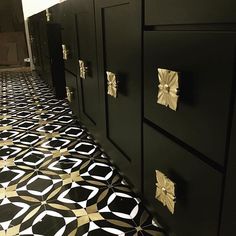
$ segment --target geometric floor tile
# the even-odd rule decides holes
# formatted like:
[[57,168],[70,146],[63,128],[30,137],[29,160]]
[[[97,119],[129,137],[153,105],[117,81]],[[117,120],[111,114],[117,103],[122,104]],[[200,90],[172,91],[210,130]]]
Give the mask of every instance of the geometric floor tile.
[[66,100],[57,100],[53,93],[44,82],[35,73],[27,72],[0,72],[0,235],[14,235],[75,236],[104,236],[113,235],[126,236],[141,235],[164,236],[161,227],[154,222],[152,217],[147,211],[140,200],[132,191],[118,171],[111,163],[109,159],[103,152],[99,145],[73,115]]
[[51,156],[51,153],[45,151],[45,152],[38,150],[34,148],[29,148],[31,149],[26,149],[26,150],[22,152],[18,155],[17,156],[14,161],[15,165],[19,166],[17,167],[24,166],[28,166],[34,168],[39,168],[39,167],[47,158]]

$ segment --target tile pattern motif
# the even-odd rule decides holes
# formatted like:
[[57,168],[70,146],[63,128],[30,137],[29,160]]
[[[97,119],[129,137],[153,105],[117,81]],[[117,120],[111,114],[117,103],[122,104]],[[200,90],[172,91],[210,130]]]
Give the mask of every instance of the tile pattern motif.
[[76,120],[71,111],[66,100],[57,100],[52,92],[38,76],[30,72],[0,72],[0,235],[43,235],[47,236],[74,235],[84,236],[129,235],[162,235],[161,230],[155,223],[142,204],[113,166],[98,144],[80,123]]

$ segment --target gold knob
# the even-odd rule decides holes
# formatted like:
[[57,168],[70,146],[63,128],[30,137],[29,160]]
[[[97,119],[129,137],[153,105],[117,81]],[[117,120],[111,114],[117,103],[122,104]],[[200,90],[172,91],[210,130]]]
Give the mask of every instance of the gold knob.
[[68,87],[66,87],[67,100],[70,102],[72,102],[72,101],[74,97],[74,93],[72,89]]
[[118,88],[118,81],[115,73],[113,73],[108,71],[106,72],[107,76],[107,94],[115,98],[117,98]]
[[157,103],[165,106],[175,111],[177,110],[178,98],[179,98],[178,94],[179,90],[179,74],[178,72],[159,68],[158,71],[158,75],[159,83],[158,88]]
[[87,67],[85,62],[83,60],[79,60],[79,64],[80,74],[80,78],[85,79],[86,79],[86,76],[88,71],[88,67]]
[[62,44],[62,48],[63,58],[64,60],[68,60],[69,50],[68,50],[66,45],[64,44]]
[[50,22],[51,18],[51,14],[52,15],[49,10],[50,9],[46,9],[46,14],[47,22]]
[[175,205],[176,201],[175,190],[175,183],[173,182],[161,172],[157,170],[156,171],[156,194],[155,198],[159,201],[165,206],[166,206],[171,213],[174,214]]

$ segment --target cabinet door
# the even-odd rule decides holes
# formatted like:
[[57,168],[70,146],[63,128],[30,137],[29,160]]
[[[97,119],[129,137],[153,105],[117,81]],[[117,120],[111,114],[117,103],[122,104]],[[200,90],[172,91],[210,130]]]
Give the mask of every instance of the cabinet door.
[[[217,234],[220,213],[221,189],[223,179],[223,175],[206,164],[190,153],[149,126],[144,123],[144,194],[145,198],[151,205],[151,209],[159,221],[168,232],[172,236],[216,236]],[[164,174],[168,179],[174,183],[174,192],[169,181],[157,178],[156,170]],[[168,209],[169,206],[172,211],[173,201],[175,202],[173,215]],[[161,202],[156,199],[166,201],[166,206]]]
[[81,116],[81,121],[86,124],[89,129],[94,129],[97,125],[98,122],[99,106],[98,78],[97,73],[97,64],[96,41],[95,23],[94,8],[94,0],[75,0],[73,3],[77,18],[78,47],[79,55],[77,59],[81,61],[83,64],[78,72],[78,82],[80,97],[80,105],[82,113]]
[[[141,177],[140,173],[141,151],[141,72],[141,2],[133,0],[98,0],[95,2],[96,6],[97,47],[98,48],[99,82],[101,102],[101,108],[103,116],[101,120],[103,123],[101,130],[104,130],[104,134],[107,142],[102,139],[106,144],[105,148],[108,153],[133,184],[139,188]],[[115,76],[111,74],[108,82],[106,72],[112,72]],[[115,95],[116,90],[118,95],[116,98],[108,94],[108,87],[111,94]]]
[[43,65],[41,52],[40,35],[40,29],[39,25],[40,23],[40,19],[39,14],[37,14],[31,17],[30,18],[31,23],[32,27],[31,26],[32,34],[31,41],[33,53],[33,62],[35,66],[35,70],[36,70],[38,74],[42,74],[43,70]]
[[62,55],[61,44],[61,36],[60,25],[55,23],[49,23],[51,24],[47,24],[48,46],[49,44],[49,55],[51,63],[52,77],[53,86],[56,94],[57,98],[61,99],[65,98],[66,93],[65,86],[66,88],[65,81],[64,64]]
[[75,75],[77,74],[78,63],[77,62],[78,54],[77,47],[77,43],[76,24],[75,11],[73,7],[72,2],[73,1],[69,0],[60,4],[60,8],[61,8],[60,12],[61,16],[59,17],[61,22],[62,36],[62,44],[65,45],[65,50],[67,55],[67,59],[65,59],[65,69],[69,71]]
[[[229,105],[232,93],[232,87],[234,79],[236,37],[236,33],[193,31],[146,31],[144,34],[144,113],[146,118],[161,128],[204,155],[204,158],[214,162],[220,168],[224,165],[228,124],[230,111]],[[159,80],[163,78],[162,83],[166,80],[161,74],[159,79],[157,70],[161,68],[179,72],[179,87],[177,112],[167,107],[159,104],[160,100],[156,98],[161,95],[161,91],[165,91],[159,88],[160,84]],[[169,93],[165,93],[165,100],[169,98],[174,98]],[[169,85],[168,80],[165,85]]]
[[61,25],[63,13],[63,4],[61,3],[59,4],[57,4],[51,7],[49,10],[51,14],[50,18],[50,22],[59,24]]
[[197,24],[210,23],[236,23],[236,5],[234,0],[229,0],[226,2],[219,0],[202,0],[198,1],[192,0],[182,0],[178,1],[172,0],[145,0],[145,24],[150,25],[186,24]]
[[29,35],[31,48],[32,54],[33,63],[36,68],[37,49],[36,46],[36,24],[34,20],[34,17],[32,16],[30,17],[29,17],[28,21]]
[[51,70],[51,61],[49,57],[48,39],[47,34],[47,28],[46,15],[45,11],[43,11],[39,13],[40,18],[39,25],[40,43],[40,47],[42,58],[43,66],[43,70],[42,75],[43,79],[47,82],[50,87],[53,88],[53,84]]

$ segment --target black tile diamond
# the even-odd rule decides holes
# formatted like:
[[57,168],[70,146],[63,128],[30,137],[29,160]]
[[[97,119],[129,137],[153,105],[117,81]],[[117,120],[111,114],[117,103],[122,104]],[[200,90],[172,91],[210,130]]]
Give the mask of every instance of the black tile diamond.
[[0,205],[0,210],[1,214],[0,215],[0,222],[2,222],[11,221],[17,214],[22,208],[21,207],[11,203],[7,203],[9,204]]
[[65,220],[61,217],[57,217],[49,215],[47,215],[37,223],[34,225],[33,225],[32,229],[34,233],[34,234],[41,235],[53,236],[56,235],[56,234],[60,228],[62,228],[65,224]]
[[37,142],[40,138],[37,136],[33,134],[28,134],[24,135],[24,136],[20,138],[20,141],[21,143],[31,145]]
[[30,190],[36,191],[38,192],[42,192],[46,189],[53,185],[53,184],[52,180],[48,179],[43,179],[39,178],[37,179],[33,182],[27,185],[27,189]]

